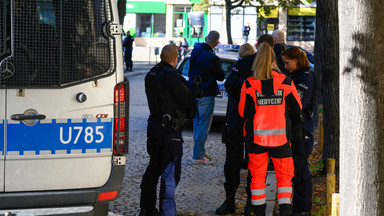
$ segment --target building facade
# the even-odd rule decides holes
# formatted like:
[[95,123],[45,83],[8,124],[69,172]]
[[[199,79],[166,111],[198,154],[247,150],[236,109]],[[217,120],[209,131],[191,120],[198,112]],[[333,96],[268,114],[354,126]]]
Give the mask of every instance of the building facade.
[[[186,38],[191,47],[196,42],[202,42],[209,31],[215,30],[221,33],[221,43],[227,43],[226,16],[225,3],[213,5],[208,9],[208,13],[204,15],[204,26],[200,27],[191,25],[190,14],[193,10],[193,5],[201,0],[138,0],[134,1],[127,1],[127,13],[124,20],[124,31],[130,31],[135,37],[135,46],[156,46],[160,47],[172,41],[176,42]],[[237,7],[231,11],[231,35],[234,44],[243,44],[242,31],[243,26],[249,23],[251,28],[248,42],[254,44],[259,36],[266,33],[271,33],[278,28],[286,33],[286,43],[290,45],[295,45],[300,46],[308,50],[313,51],[314,47],[316,24],[316,1],[312,1],[310,5],[302,5],[291,9],[285,10],[281,8],[271,6],[269,15],[266,15],[264,8],[248,6]]]

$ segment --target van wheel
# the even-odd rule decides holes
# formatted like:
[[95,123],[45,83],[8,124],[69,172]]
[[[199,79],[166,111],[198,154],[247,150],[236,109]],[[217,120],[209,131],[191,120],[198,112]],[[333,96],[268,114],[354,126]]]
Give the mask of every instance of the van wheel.
[[94,216],[107,216],[109,211],[109,203],[101,203],[99,204],[95,204],[94,207]]

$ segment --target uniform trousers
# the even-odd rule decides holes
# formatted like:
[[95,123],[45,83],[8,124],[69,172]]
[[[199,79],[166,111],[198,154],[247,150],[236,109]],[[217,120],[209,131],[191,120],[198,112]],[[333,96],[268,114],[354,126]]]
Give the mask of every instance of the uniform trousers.
[[141,186],[141,192],[140,207],[143,209],[154,209],[156,205],[156,190],[159,177],[161,176],[160,195],[160,201],[159,206],[161,216],[176,216],[176,206],[174,194],[175,193],[175,189],[180,179],[181,171],[181,160],[183,152],[182,147],[183,140],[181,132],[177,132],[170,128],[161,126],[161,120],[150,117],[148,121],[147,134],[147,151],[150,156],[149,164],[143,176]]
[[308,158],[312,151],[314,139],[312,134],[304,131],[305,138],[300,145],[292,144],[292,148],[293,158],[295,169],[295,175],[293,179],[293,186],[294,190],[293,199],[293,212],[306,212],[312,210],[312,178],[309,167]]
[[[226,197],[235,197],[236,191],[240,183],[240,172],[243,167],[246,162],[247,164],[246,158],[244,158],[244,150],[245,152],[244,144],[245,138],[241,136],[236,139],[227,138],[225,145],[226,145],[226,158],[224,167],[224,171],[225,181],[224,186],[226,193]],[[247,187],[247,194],[249,194],[249,187]]]

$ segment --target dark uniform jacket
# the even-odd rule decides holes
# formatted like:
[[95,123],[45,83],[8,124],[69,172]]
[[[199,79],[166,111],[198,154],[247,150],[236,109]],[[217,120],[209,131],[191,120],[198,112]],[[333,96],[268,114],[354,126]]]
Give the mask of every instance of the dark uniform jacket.
[[227,114],[226,119],[228,126],[228,138],[232,138],[235,139],[243,136],[243,131],[242,131],[244,123],[244,119],[239,115],[238,110],[238,105],[240,100],[240,96],[241,88],[243,83],[247,78],[252,76],[251,68],[256,55],[257,54],[246,56],[238,60],[233,67],[228,77],[225,82],[225,88],[228,94],[228,99]]
[[169,64],[162,61],[152,68],[147,74],[145,78],[145,89],[147,96],[148,103],[151,117],[160,118],[165,114],[169,114],[173,117],[177,116],[177,110],[184,114],[191,115],[193,109],[195,98],[195,94],[189,89],[187,81],[181,75],[174,67]]
[[314,122],[312,116],[314,111],[316,96],[316,81],[315,77],[313,73],[309,67],[305,67],[291,73],[289,77],[293,80],[299,94],[303,107],[303,117],[304,121],[301,126],[303,130],[309,132],[313,135],[314,129]]
[[212,48],[208,44],[204,43],[194,48],[191,54],[190,63],[189,82],[190,86],[196,76],[201,76],[202,82],[199,89],[203,91],[203,96],[216,96],[219,92],[216,80],[223,81],[225,76],[223,69],[221,68],[220,59],[214,52]]
[[133,43],[134,39],[135,38],[130,35],[126,37],[123,42],[123,46],[125,49],[132,48]]

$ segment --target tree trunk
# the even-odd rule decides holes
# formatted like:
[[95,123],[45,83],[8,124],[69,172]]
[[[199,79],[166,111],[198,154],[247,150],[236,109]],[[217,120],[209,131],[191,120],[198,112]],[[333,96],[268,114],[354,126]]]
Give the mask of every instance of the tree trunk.
[[383,57],[384,53],[384,21],[383,5],[381,0],[339,0],[339,25],[341,33],[340,38],[340,137],[340,215],[356,216],[361,215],[384,215],[384,186],[380,183],[384,181],[384,170],[382,166],[384,162],[384,75],[383,71],[384,65]]
[[231,9],[232,9],[231,5],[232,5],[230,0],[226,0],[226,24],[227,34],[228,42],[226,43],[231,44],[233,43],[231,33]]
[[315,61],[315,72],[317,76],[319,85],[318,92],[318,101],[323,104],[324,110],[323,114],[324,116],[323,126],[324,130],[324,142],[323,159],[332,158],[336,159],[336,173],[338,173],[339,167],[339,97],[339,70],[338,66],[339,62],[339,45],[338,12],[338,4],[337,0],[323,0],[317,2],[316,25]]
[[120,24],[123,24],[125,15],[126,15],[126,0],[118,0],[117,5],[118,9],[119,17]]

